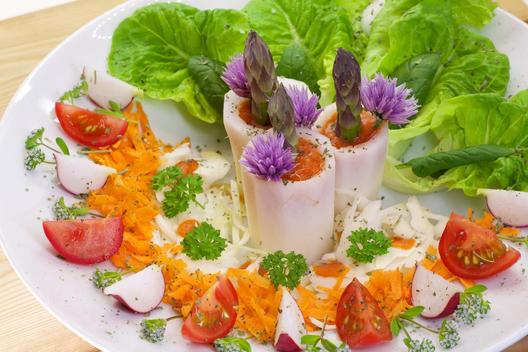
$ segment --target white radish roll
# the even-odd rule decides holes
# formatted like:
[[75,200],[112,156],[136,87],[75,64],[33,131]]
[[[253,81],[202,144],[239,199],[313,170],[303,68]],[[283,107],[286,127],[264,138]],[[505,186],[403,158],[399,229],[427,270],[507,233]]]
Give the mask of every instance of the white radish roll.
[[[233,157],[235,161],[235,166],[237,182],[241,183],[241,175],[239,161],[244,148],[255,135],[263,133],[267,130],[247,124],[239,115],[239,106],[249,99],[238,96],[234,91],[230,90],[225,96],[224,103],[223,122],[229,139]],[[284,84],[286,87],[295,86],[308,89],[308,86],[303,82],[282,77],[278,77],[279,82]]]
[[321,173],[305,181],[283,182],[266,181],[250,173],[243,167],[241,168],[251,245],[265,250],[272,251],[282,250],[286,252],[294,251],[305,256],[309,263],[314,262],[333,248],[333,227],[334,211],[335,163],[329,139],[310,129],[303,128],[298,130],[299,137],[308,139],[316,144],[324,159],[324,163]]
[[[384,164],[387,152],[388,138],[388,124],[384,122],[374,136],[368,141],[359,145],[340,148],[335,148],[336,176],[336,189],[335,204],[336,212],[342,211],[352,200],[355,195],[360,195],[372,200],[378,199],[383,178]],[[335,103],[326,107],[319,117],[313,128],[320,131],[329,119],[333,117],[336,112],[336,106]]]

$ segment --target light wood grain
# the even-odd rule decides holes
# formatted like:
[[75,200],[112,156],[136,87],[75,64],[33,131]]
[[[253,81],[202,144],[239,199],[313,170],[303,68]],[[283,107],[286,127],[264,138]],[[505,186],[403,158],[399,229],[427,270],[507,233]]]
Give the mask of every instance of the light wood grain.
[[[56,46],[65,38],[91,19],[122,2],[122,0],[81,0],[73,3],[0,22],[0,116],[2,116],[7,104],[22,81],[50,50]],[[2,252],[0,250],[0,351],[19,352],[33,351],[38,352],[93,352],[97,350],[71,332],[59,322],[40,305],[24,286],[10,266]],[[528,8],[519,0],[502,0],[501,5],[524,20],[528,20]],[[517,352],[528,351],[528,338],[511,348],[507,352]]]

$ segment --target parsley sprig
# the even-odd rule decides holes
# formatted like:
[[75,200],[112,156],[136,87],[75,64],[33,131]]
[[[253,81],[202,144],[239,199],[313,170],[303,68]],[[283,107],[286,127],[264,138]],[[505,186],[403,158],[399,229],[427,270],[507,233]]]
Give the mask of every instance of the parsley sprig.
[[202,222],[191,230],[185,237],[182,242],[183,248],[183,252],[190,258],[194,260],[205,259],[210,260],[214,260],[218,258],[227,246],[227,240],[220,235],[220,231],[215,228],[207,222]]
[[390,324],[391,331],[396,337],[402,330],[406,336],[403,341],[407,347],[409,352],[431,352],[435,350],[433,343],[430,339],[416,340],[412,338],[406,326],[411,325],[417,328],[422,329],[437,335],[440,346],[445,349],[451,349],[458,345],[460,338],[458,328],[458,324],[474,325],[474,322],[479,318],[483,318],[489,311],[491,307],[489,301],[485,300],[483,294],[488,289],[483,285],[479,284],[465,290],[460,296],[460,302],[454,313],[454,319],[450,318],[443,319],[440,329],[434,329],[426,326],[413,319],[423,313],[424,307],[420,306],[416,306],[409,309],[395,317]]
[[75,103],[75,99],[80,97],[86,95],[88,91],[88,85],[85,79],[83,78],[82,77],[80,83],[70,90],[65,92],[59,99],[61,103],[69,102],[69,103],[73,105]]
[[102,289],[107,287],[121,280],[126,273],[114,271],[105,270],[103,271],[97,268],[93,275],[90,279],[96,288]]
[[214,345],[215,351],[220,352],[251,352],[251,346],[247,340],[243,338],[233,337],[225,337],[223,338],[219,338],[214,341]]
[[391,241],[386,237],[382,231],[377,231],[373,229],[361,228],[354,231],[347,238],[350,243],[350,245],[346,252],[347,256],[359,263],[371,263],[375,257],[381,255],[388,253],[388,250],[391,245]]
[[301,279],[308,271],[308,266],[305,257],[300,254],[296,254],[295,252],[290,252],[287,254],[279,250],[264,257],[261,263],[262,268],[266,270],[272,283],[277,287],[280,285],[293,289],[298,285]]
[[192,174],[184,175],[179,167],[175,166],[171,166],[161,170],[153,177],[151,185],[155,191],[159,191],[164,190],[165,199],[162,203],[162,208],[164,213],[167,217],[171,218],[187,210],[191,202],[203,207],[196,199],[196,195],[203,192],[203,179],[198,175]]
[[319,352],[323,351],[332,352],[351,352],[350,348],[343,342],[338,347],[335,343],[324,337],[326,326],[326,319],[323,327],[319,335],[309,334],[303,335],[301,338],[301,344],[304,345],[304,351],[309,352]]
[[121,105],[114,101],[110,100],[108,101],[109,107],[109,109],[107,109],[99,108],[95,109],[95,112],[107,115],[114,116],[120,118],[125,118]]
[[90,209],[82,204],[75,204],[68,207],[65,203],[64,197],[60,197],[57,202],[53,206],[52,210],[56,220],[64,220],[75,219],[81,216],[89,215]]
[[163,341],[165,334],[167,323],[172,320],[177,318],[181,318],[181,316],[177,315],[168,318],[150,319],[143,319],[140,325],[141,328],[140,333],[140,337],[145,340],[152,343],[157,343]]
[[56,153],[62,153],[69,156],[69,150],[66,144],[62,138],[58,137],[55,139],[58,149],[48,144],[45,140],[44,135],[45,129],[42,127],[32,131],[26,138],[25,142],[26,156],[24,161],[25,167],[28,171],[34,170],[39,165],[43,163],[50,164],[55,164],[55,162],[46,160],[46,155],[41,148],[42,147],[46,148]]

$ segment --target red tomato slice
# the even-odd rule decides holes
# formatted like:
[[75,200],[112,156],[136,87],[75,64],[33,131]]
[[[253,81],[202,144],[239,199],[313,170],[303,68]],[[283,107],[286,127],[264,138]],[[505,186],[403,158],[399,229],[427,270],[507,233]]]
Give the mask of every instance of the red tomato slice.
[[389,323],[383,312],[368,290],[355,278],[346,288],[341,297],[337,308],[336,319],[336,325],[338,333],[342,341],[346,342],[350,348],[358,348],[367,347],[383,343],[392,339]]
[[71,105],[56,102],[55,107],[56,114],[64,131],[72,138],[76,141],[84,145],[91,147],[102,147],[109,146],[115,143],[125,134],[128,124],[126,120],[113,116],[106,115],[98,113],[85,109]]
[[223,276],[218,279],[218,280],[195,304],[190,314],[186,318],[182,327],[182,336],[191,341],[197,343],[212,343],[218,338],[225,337],[232,329],[235,323],[237,315],[235,308],[238,303],[238,299],[236,291],[229,279]]
[[43,222],[44,233],[57,252],[68,261],[80,264],[90,264],[102,262],[108,259],[117,252],[120,247],[123,240],[124,227],[120,217],[115,217],[111,218],[99,219],[47,221]]
[[478,225],[466,219],[460,215],[452,213],[450,219],[445,228],[439,243],[439,253],[444,264],[453,274],[462,278],[475,280],[486,278],[503,271],[507,269],[517,262],[520,257],[520,253],[516,249],[507,247],[497,236],[494,232]]

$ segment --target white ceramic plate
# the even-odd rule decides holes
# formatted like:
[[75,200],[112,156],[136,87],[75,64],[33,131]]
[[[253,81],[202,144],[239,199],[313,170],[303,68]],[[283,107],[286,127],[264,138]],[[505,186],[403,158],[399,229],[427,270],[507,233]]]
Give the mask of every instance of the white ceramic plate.
[[[144,0],[128,2],[96,19],[69,37],[40,64],[20,87],[7,109],[0,128],[0,164],[4,170],[0,187],[1,210],[0,215],[0,238],[5,252],[14,268],[30,290],[47,309],[72,330],[98,348],[109,351],[209,351],[207,347],[186,344],[180,337],[178,323],[170,323],[165,342],[160,344],[149,344],[138,337],[138,325],[143,316],[126,312],[110,298],[102,295],[88,279],[93,271],[93,267],[72,265],[56,257],[42,231],[41,220],[51,217],[50,207],[56,196],[68,196],[57,186],[53,169],[26,173],[23,166],[24,153],[23,142],[30,131],[41,126],[46,127],[48,137],[62,136],[53,112],[54,101],[77,82],[83,64],[103,68],[110,45],[112,32],[121,20],[138,8],[153,2]],[[498,351],[513,343],[528,333],[528,279],[523,272],[528,262],[528,253],[523,249],[523,260],[505,274],[484,282],[489,288],[488,296],[493,308],[490,316],[473,328],[462,330],[462,343],[456,351]],[[185,112],[173,103],[147,100],[144,105],[157,135],[168,142],[175,142],[188,135],[192,136],[194,143],[216,149],[225,148],[215,141],[224,135],[221,127],[201,129],[203,124],[187,116]],[[526,87],[528,80],[528,68],[526,64],[528,49],[523,43],[528,42],[528,27],[512,16],[499,10],[495,19],[484,31],[495,43],[499,50],[509,55],[512,68],[510,93]],[[453,209],[463,213],[468,205],[482,209],[482,201],[467,199],[456,191],[419,197],[421,201],[432,210],[447,215]],[[385,205],[390,205],[407,197],[385,190]],[[215,7],[216,0],[195,0],[188,3],[201,8]],[[400,341],[374,349],[380,351],[405,350]],[[240,8],[245,0],[223,0],[222,6]],[[171,310],[166,307],[151,314],[157,317],[171,316]]]

